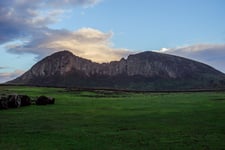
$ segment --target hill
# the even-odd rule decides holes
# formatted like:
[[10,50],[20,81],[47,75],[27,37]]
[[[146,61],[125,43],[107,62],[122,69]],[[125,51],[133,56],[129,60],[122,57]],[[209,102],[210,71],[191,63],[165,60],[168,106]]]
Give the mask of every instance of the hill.
[[225,88],[225,75],[213,68],[205,64],[188,59],[176,56],[148,51],[128,56],[127,59],[122,58],[120,61],[114,61],[107,63],[96,63],[89,60],[74,55],[68,51],[62,51],[53,54],[36,63],[33,67],[21,76],[14,80],[8,82],[8,84],[17,84],[41,86],[68,87],[102,88],[137,90],[178,90],[201,89],[206,89]]

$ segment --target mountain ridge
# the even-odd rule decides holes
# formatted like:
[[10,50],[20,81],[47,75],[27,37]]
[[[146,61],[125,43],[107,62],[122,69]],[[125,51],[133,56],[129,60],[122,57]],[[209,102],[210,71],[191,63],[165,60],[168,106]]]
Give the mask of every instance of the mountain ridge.
[[29,70],[21,76],[14,80],[8,82],[8,84],[22,84],[27,85],[50,86],[78,87],[105,88],[125,89],[142,90],[157,90],[178,89],[182,90],[189,89],[218,88],[225,87],[225,75],[221,72],[205,64],[185,58],[177,56],[159,53],[148,51],[130,55],[126,59],[122,58],[118,61],[112,61],[108,63],[98,63],[76,56],[68,51],[61,51],[48,56],[37,63]]

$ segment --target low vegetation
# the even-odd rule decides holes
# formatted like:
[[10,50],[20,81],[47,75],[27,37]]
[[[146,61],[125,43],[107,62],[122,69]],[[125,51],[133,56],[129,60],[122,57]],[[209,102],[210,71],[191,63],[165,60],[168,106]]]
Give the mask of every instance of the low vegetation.
[[58,88],[20,87],[0,86],[0,94],[6,94],[17,93],[21,95],[27,95],[34,99],[41,95],[45,95],[56,98],[57,102],[53,105],[37,106],[39,105],[32,105],[28,107],[22,107],[15,109],[0,110],[0,149],[5,150],[26,149],[24,150],[57,149],[96,149],[100,150],[131,149],[190,149],[223,149],[225,146],[225,92],[165,93],[135,93],[103,91],[70,91]]

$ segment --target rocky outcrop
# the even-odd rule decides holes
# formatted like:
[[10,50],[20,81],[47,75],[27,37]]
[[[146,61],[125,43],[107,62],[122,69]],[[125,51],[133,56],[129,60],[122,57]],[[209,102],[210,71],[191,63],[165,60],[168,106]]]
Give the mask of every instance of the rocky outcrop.
[[65,51],[61,51],[45,58],[36,64],[28,71],[20,77],[8,83],[48,86],[95,87],[114,88],[139,89],[152,90],[173,88],[177,89],[186,88],[210,88],[215,87],[219,88],[224,87],[225,78],[224,74],[207,65],[181,57],[153,52],[145,52],[128,56],[127,60],[123,58],[119,61],[115,61],[108,63],[99,64],[86,59],[81,58],[72,54],[71,52]]

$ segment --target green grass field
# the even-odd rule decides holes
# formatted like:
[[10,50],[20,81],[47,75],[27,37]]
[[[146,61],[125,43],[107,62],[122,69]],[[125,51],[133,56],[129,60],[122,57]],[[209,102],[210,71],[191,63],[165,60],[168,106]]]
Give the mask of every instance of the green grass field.
[[105,94],[85,91],[69,92],[64,91],[64,89],[48,88],[20,87],[7,87],[1,86],[0,93],[11,93],[26,94],[34,98],[41,95],[51,96],[56,98],[56,105],[39,106],[33,105],[16,109],[0,110],[0,150],[44,150],[48,149],[57,150],[82,150],[86,149],[103,150],[115,150],[119,149],[124,150],[136,149],[138,150],[177,149],[216,150],[225,149],[225,92],[195,93],[145,93],[141,94],[133,93],[111,93]]

